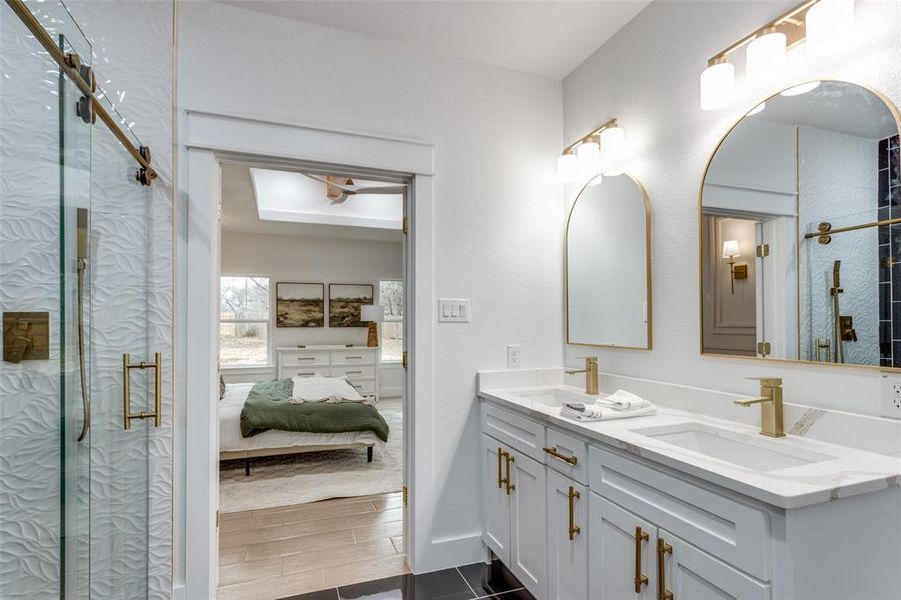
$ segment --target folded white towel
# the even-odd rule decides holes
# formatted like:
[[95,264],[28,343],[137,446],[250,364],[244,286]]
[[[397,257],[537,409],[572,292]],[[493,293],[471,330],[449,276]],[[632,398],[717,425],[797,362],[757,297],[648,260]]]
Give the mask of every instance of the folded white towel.
[[647,406],[634,409],[622,410],[614,409],[597,405],[586,405],[580,410],[578,406],[574,406],[568,403],[561,408],[561,416],[581,422],[591,422],[612,420],[653,415],[658,411],[655,406]]
[[595,403],[599,405],[615,409],[622,410],[634,409],[646,407],[652,405],[649,401],[627,391],[621,389],[606,397],[598,399]]
[[333,403],[348,402],[364,402],[368,400],[362,396],[344,379],[338,378],[325,377],[318,374],[310,377],[292,377],[293,386],[292,397],[289,403],[296,404],[307,402],[329,402]]

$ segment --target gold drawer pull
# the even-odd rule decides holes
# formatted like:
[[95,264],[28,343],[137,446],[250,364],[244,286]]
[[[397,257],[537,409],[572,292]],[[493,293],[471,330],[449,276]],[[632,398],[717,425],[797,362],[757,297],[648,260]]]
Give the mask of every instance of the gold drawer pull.
[[503,452],[506,460],[506,476],[505,480],[506,488],[506,494],[511,496],[511,492],[515,489],[515,485],[512,482],[511,469],[511,465],[514,461],[514,457],[508,452]]
[[575,490],[573,486],[569,486],[568,495],[569,523],[568,532],[570,541],[574,540],[576,535],[581,533],[581,528],[575,524],[574,506],[575,500],[580,498],[580,491]]
[[303,361],[314,361],[315,359],[315,357],[298,357],[297,360],[298,362]]
[[543,447],[544,452],[568,464],[573,466],[577,464],[578,460],[576,456],[569,456],[559,453],[556,446],[552,447]]
[[657,538],[657,556],[658,578],[658,600],[673,600],[674,597],[672,592],[666,590],[665,571],[665,555],[673,553],[673,546],[665,542],[663,538]]
[[649,541],[649,533],[643,531],[640,526],[636,526],[634,538],[635,544],[635,566],[634,589],[636,593],[640,593],[642,589],[642,585],[648,584],[649,580],[647,576],[642,573],[641,556],[642,542]]
[[[161,353],[157,352],[154,356],[154,363],[141,362],[133,364],[130,361],[130,353],[123,354],[123,422],[124,430],[131,430],[131,420],[153,418],[155,427],[161,427],[161,384],[162,368]],[[154,411],[148,412],[132,413],[130,407],[130,373],[132,369],[154,369]]]

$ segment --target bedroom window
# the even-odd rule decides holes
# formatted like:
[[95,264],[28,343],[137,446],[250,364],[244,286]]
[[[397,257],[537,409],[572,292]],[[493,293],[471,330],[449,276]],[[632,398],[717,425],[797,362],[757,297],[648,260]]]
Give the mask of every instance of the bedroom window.
[[404,289],[402,280],[379,280],[379,302],[384,308],[384,318],[381,324],[381,332],[380,341],[382,362],[402,361],[403,348]]
[[270,300],[269,277],[242,277],[222,276],[220,280],[220,367],[262,366],[270,364],[269,351]]

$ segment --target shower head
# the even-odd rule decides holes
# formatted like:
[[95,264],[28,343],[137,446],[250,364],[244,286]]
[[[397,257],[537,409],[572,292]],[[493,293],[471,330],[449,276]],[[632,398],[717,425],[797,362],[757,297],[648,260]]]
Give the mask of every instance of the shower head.
[[840,272],[841,260],[835,260],[833,266],[833,288],[841,288],[840,277]]
[[88,209],[84,208],[76,208],[76,252],[78,260],[86,260],[88,252]]

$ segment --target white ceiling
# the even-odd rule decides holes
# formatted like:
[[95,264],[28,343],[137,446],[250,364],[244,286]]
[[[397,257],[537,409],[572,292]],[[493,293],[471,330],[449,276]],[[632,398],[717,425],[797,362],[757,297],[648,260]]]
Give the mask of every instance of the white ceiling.
[[418,46],[434,52],[560,79],[565,77],[649,4],[651,0],[612,0],[458,1],[401,0],[391,1],[365,0],[311,0],[297,1],[275,0],[219,0],[223,3],[327,27]]
[[[233,165],[223,165],[221,182],[222,206],[221,229],[226,232],[248,233],[266,235],[281,235],[397,242],[401,241],[402,235],[399,229],[342,226],[336,225],[263,220],[259,216],[249,167]],[[325,186],[321,185],[323,195]]]

